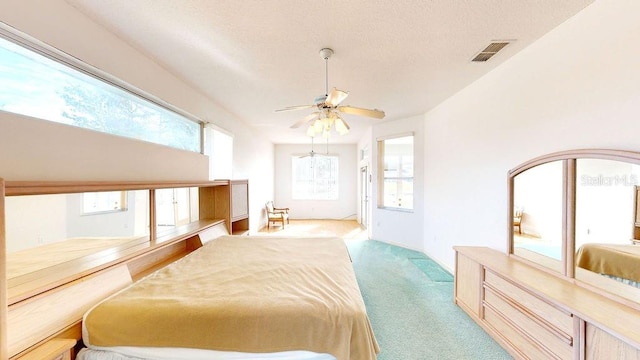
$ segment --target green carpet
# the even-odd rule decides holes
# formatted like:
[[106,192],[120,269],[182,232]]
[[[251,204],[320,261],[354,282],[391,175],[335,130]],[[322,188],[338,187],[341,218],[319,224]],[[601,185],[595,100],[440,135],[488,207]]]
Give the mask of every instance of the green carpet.
[[441,267],[434,261],[430,259],[425,257],[426,258],[409,258],[410,261],[416,266],[430,279],[435,282],[453,282],[454,278],[453,275],[448,272]]
[[509,355],[465,313],[453,303],[453,276],[422,253],[372,240],[347,242],[358,281],[376,337],[381,349],[378,360],[421,360],[425,359],[452,360],[475,359],[512,359]]

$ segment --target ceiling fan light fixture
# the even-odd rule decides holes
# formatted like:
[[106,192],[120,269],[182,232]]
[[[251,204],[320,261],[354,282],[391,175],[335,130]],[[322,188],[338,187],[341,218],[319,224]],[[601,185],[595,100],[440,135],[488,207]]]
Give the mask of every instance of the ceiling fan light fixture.
[[337,116],[336,115],[335,124],[335,128],[337,132],[341,135],[344,135],[348,133],[350,129],[348,125],[341,117]]
[[321,119],[316,119],[312,126],[313,127],[315,132],[318,133],[322,132],[325,126],[323,120]]
[[343,135],[348,133],[350,129],[346,122],[338,114],[345,113],[360,116],[382,119],[385,115],[383,111],[375,109],[356,108],[348,105],[344,106],[339,105],[350,95],[348,91],[339,90],[334,87],[329,92],[328,71],[328,60],[334,53],[332,49],[328,48],[324,48],[320,50],[320,55],[325,61],[325,94],[315,98],[313,105],[306,105],[287,107],[275,111],[285,111],[302,109],[316,107],[316,111],[293,124],[291,128],[295,129],[304,124],[308,124],[307,135],[312,137],[320,134],[327,139],[331,132],[333,126],[338,134]]
[[316,132],[313,126],[314,125],[310,125],[307,130],[306,134],[308,135],[306,136],[312,137],[312,138],[316,136]]

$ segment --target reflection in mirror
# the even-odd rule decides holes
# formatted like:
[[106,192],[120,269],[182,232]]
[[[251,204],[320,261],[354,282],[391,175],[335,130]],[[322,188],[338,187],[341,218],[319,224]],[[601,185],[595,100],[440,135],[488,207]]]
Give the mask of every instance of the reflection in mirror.
[[562,257],[562,237],[563,231],[562,227],[563,189],[563,161],[555,161],[533,167],[515,176],[513,189],[514,195],[514,209],[513,250],[514,254],[555,270],[559,271]]
[[172,188],[168,189],[156,189],[156,212],[157,232],[158,236],[171,231],[175,227],[187,224],[199,218],[197,211],[198,199],[198,188]]
[[640,258],[640,245],[634,245],[637,234],[636,209],[638,205],[636,195],[638,182],[640,178],[640,167],[634,164],[618,161],[595,159],[578,159],[576,171],[576,266],[637,287],[640,282],[640,266],[637,265]]
[[12,196],[5,198],[6,218],[7,262],[7,279],[13,279],[88,255],[136,246],[149,241],[149,230],[148,191],[120,191],[114,192]]

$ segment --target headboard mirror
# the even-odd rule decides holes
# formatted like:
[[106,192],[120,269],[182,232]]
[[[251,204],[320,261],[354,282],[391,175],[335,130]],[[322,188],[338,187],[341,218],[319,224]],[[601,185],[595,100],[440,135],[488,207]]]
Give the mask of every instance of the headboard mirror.
[[513,256],[590,288],[595,288],[640,307],[640,221],[638,187],[640,183],[640,153],[614,150],[577,150],[550,154],[528,161],[509,172],[509,253]]
[[[5,198],[7,281],[9,295],[13,302],[30,295],[33,288],[55,284],[78,273],[100,266],[124,256],[130,255],[148,248],[151,243],[151,231],[150,190],[132,190],[9,196]],[[199,219],[198,208],[198,189],[190,187],[160,188],[155,190],[155,244],[163,241],[165,235],[173,235],[177,227],[188,224]]]

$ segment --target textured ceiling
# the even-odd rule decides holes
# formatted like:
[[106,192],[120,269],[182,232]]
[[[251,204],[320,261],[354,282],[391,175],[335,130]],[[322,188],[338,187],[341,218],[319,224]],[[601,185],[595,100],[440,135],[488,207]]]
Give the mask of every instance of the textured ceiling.
[[[392,1],[372,0],[135,0],[66,0],[73,6],[196,88],[243,121],[265,134],[275,143],[309,143],[304,127],[289,129],[290,125],[310,113],[311,109],[275,113],[275,109],[296,105],[312,104],[315,97],[325,93],[325,63],[318,53],[321,48],[330,47],[336,52],[329,61],[329,86],[351,92],[342,105],[382,109],[387,113],[385,119],[377,120],[348,115],[343,116],[353,129],[347,136],[332,135],[332,143],[357,143],[366,127],[378,122],[399,119],[424,113],[460,90],[587,6],[592,0],[396,0]],[[469,61],[493,40],[516,40],[484,64]]]

